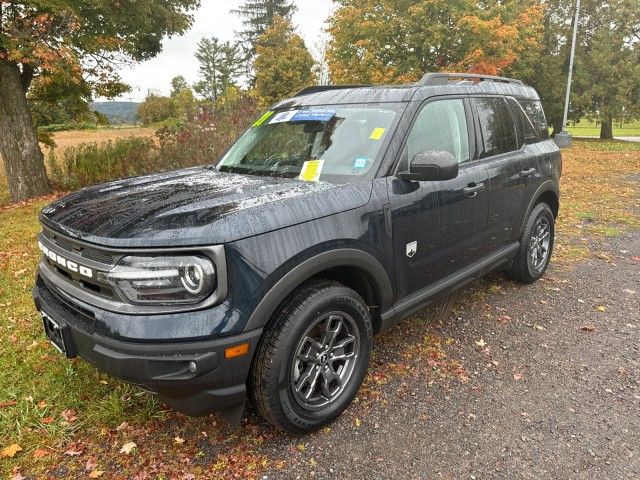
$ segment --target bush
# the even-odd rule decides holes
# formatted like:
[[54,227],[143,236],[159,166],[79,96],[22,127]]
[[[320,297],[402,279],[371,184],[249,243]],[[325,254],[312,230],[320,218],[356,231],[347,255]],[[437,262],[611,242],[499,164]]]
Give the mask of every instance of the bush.
[[55,124],[38,127],[38,131],[49,132],[55,132],[71,130],[95,130],[99,128],[95,123],[85,122],[67,122],[69,123]]
[[50,159],[52,181],[56,187],[67,190],[80,188],[90,185],[127,177],[141,175],[157,171],[170,169],[172,166],[160,164],[154,139],[132,137],[99,143],[87,143],[67,148],[64,152],[62,159],[58,160],[53,150]]

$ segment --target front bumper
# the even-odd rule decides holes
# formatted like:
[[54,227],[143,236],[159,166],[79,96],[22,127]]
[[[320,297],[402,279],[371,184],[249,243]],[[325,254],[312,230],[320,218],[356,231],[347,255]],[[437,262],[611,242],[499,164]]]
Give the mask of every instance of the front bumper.
[[[136,343],[117,340],[96,332],[91,312],[74,303],[48,287],[39,276],[32,292],[36,306],[63,329],[68,357],[79,356],[109,375],[139,386],[158,395],[166,404],[178,411],[191,416],[199,416],[221,411],[231,421],[239,420],[246,397],[246,383],[251,365],[251,361],[261,334],[261,329],[222,338],[189,342],[161,343]],[[249,354],[229,359],[225,358],[225,349],[244,343],[250,343]],[[185,313],[183,321],[190,321]],[[136,321],[136,316],[131,316],[131,322]]]

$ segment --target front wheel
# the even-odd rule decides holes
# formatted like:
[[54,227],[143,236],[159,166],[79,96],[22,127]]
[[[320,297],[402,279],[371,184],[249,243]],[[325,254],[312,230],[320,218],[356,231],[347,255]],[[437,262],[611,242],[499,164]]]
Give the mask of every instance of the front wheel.
[[293,433],[304,433],[316,430],[334,420],[350,403],[358,391],[368,367],[372,337],[371,319],[366,304],[356,292],[336,282],[321,281],[308,284],[300,288],[286,301],[267,331],[254,360],[250,384],[253,401],[264,418],[276,426]]
[[528,219],[521,241],[519,250],[513,262],[509,275],[512,279],[524,283],[533,283],[545,274],[553,251],[555,227],[555,221],[553,213],[547,203],[540,203],[535,206]]

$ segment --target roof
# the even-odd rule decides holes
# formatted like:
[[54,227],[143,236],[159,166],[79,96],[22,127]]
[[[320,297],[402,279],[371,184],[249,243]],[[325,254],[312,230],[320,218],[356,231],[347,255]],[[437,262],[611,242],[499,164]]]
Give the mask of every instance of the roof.
[[383,86],[350,85],[340,86],[317,86],[306,88],[293,97],[277,103],[273,108],[278,109],[299,108],[297,107],[343,104],[382,103],[398,103],[414,101],[420,102],[432,96],[447,95],[498,95],[511,96],[521,99],[539,100],[539,96],[536,91],[519,80],[491,76],[453,73],[431,73],[425,75],[421,81],[415,84]]

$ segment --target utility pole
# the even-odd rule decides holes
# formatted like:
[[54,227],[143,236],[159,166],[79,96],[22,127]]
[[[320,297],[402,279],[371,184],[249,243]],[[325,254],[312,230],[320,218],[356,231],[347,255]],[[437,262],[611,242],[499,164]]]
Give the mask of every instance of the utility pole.
[[578,25],[580,12],[581,0],[576,0],[576,6],[572,40],[569,63],[568,81],[567,84],[564,110],[562,128],[561,132],[557,134],[555,140],[559,147],[564,148],[572,147],[572,137],[570,133],[565,130],[567,124],[571,89],[576,45]]

